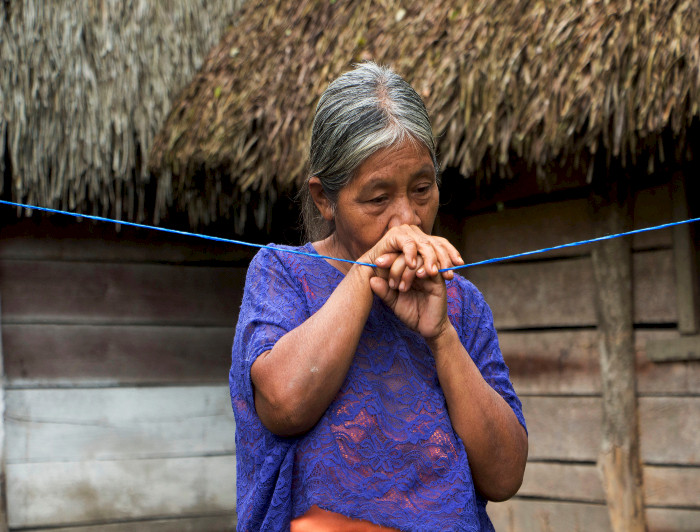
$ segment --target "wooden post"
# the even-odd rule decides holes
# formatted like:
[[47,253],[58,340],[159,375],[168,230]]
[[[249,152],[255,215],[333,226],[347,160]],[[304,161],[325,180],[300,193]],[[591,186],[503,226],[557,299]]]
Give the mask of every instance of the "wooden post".
[[8,527],[6,497],[6,480],[5,457],[5,434],[4,427],[5,405],[5,393],[4,389],[5,381],[3,359],[2,338],[1,303],[0,305],[0,532],[8,532]]
[[[593,272],[596,283],[596,294],[599,328],[601,335],[600,357],[603,401],[602,443],[598,463],[601,472],[613,532],[642,532],[646,529],[645,522],[641,465],[640,461],[633,321],[632,268],[631,242],[629,238],[618,238],[598,243],[592,253]],[[593,201],[598,226],[609,234],[623,232],[629,229],[631,214],[631,201],[626,199],[618,200],[613,191],[613,199],[594,196]]]
[[[697,256],[693,240],[693,228],[689,223],[673,227],[673,243],[678,309],[678,331],[684,335],[692,335],[697,334],[700,328],[700,288],[698,278]],[[684,176],[683,172],[676,172],[673,176],[671,186],[674,222],[690,218]]]

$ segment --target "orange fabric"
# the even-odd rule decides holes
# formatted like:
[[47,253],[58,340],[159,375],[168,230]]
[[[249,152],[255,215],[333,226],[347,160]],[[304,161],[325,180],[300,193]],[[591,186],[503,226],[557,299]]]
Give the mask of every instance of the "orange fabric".
[[337,513],[324,510],[316,505],[314,505],[302,516],[293,520],[291,523],[290,532],[396,532],[396,529],[380,526],[364,520],[359,520],[350,518]]

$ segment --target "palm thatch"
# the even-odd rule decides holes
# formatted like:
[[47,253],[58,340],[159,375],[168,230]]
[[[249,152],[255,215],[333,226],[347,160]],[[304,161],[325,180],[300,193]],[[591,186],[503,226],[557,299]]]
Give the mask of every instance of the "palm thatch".
[[490,178],[493,174],[508,175],[509,159],[518,156],[546,180],[551,162],[564,159],[585,165],[599,149],[621,160],[623,165],[641,165],[636,156],[643,153],[648,171],[664,153],[658,146],[659,132],[671,130],[680,139],[677,157],[685,157],[682,138],[700,107],[700,4],[695,0],[581,0],[569,2],[541,0],[402,2],[398,0],[249,0],[244,6],[236,25],[210,53],[202,69],[177,100],[150,153],[150,168],[158,175],[162,209],[176,196],[194,220],[207,221],[239,207],[238,216],[245,217],[244,202],[257,201],[258,222],[265,220],[263,211],[280,191],[298,186],[303,180],[314,104],[329,81],[363,58],[391,65],[421,92],[433,120],[443,166],[456,167],[465,177]]
[[17,201],[49,207],[75,209],[133,220],[144,218],[147,210],[145,197],[149,176],[146,167],[146,155],[175,95],[200,67],[204,56],[230,26],[240,2],[229,0],[104,0],[68,2],[48,2],[44,0],[16,0],[0,3],[0,172],[11,171],[11,197]]

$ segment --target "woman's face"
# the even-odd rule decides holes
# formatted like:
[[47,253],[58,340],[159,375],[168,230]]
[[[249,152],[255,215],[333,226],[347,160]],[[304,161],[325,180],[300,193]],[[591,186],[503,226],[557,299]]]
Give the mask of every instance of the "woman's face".
[[373,247],[389,229],[403,224],[416,225],[426,234],[431,234],[439,203],[439,194],[434,166],[429,151],[422,143],[406,141],[401,144],[379,150],[361,164],[350,183],[339,192],[334,214],[335,223],[334,244],[339,247],[339,251],[354,260]]

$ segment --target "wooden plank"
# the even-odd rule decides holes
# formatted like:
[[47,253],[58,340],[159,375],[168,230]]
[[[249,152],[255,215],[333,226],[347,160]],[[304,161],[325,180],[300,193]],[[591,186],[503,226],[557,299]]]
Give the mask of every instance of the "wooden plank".
[[[444,218],[438,227],[456,243],[460,243],[465,261],[472,262],[590,239],[601,235],[596,232],[587,199],[574,199],[514,208],[472,216],[464,220]],[[668,184],[640,191],[635,204],[634,228],[638,229],[671,222],[671,202]],[[671,229],[665,229],[637,234],[633,238],[633,247],[638,250],[671,247]],[[590,253],[590,246],[566,248],[529,257],[527,260],[571,256]],[[463,227],[455,227],[461,223]]]
[[15,464],[8,464],[8,515],[11,528],[86,524],[114,520],[157,518],[169,516],[198,516],[235,510],[235,457],[225,456],[186,458]]
[[700,360],[700,334],[693,336],[685,336],[668,340],[658,340],[651,343],[647,346],[647,352],[649,359],[655,362],[680,361],[689,360]]
[[493,523],[495,530],[502,532],[607,532],[612,531],[606,506],[599,504],[591,504],[529,500],[515,498],[505,502],[487,504],[487,511]]
[[[582,502],[605,503],[605,495],[598,467],[592,464],[578,464],[529,462],[526,468],[524,481],[517,495],[521,496],[542,498],[550,500],[558,500]],[[671,467],[645,466],[643,470],[644,478],[644,500],[646,506],[656,506],[700,509],[700,467]]]
[[[601,399],[597,397],[547,397],[523,396],[522,401],[529,432],[529,458],[533,460],[596,461],[601,438]],[[641,455],[644,463],[651,465],[700,465],[700,397],[640,397],[639,402]]]
[[145,521],[132,521],[117,523],[102,523],[95,525],[68,527],[51,528],[51,532],[220,532],[225,530],[232,531],[236,529],[237,518],[235,513],[227,513],[222,515],[187,518],[156,519]]
[[[597,331],[583,329],[562,331],[499,332],[499,340],[504,358],[510,370],[511,379],[518,393],[526,395],[562,394],[572,395],[601,394],[600,367],[598,356],[599,338]],[[686,395],[700,395],[700,365],[682,362],[671,362],[660,364],[651,361],[647,354],[650,344],[677,341],[680,337],[677,331],[663,329],[659,330],[637,330],[635,336],[637,371],[637,390],[641,394]]]
[[21,261],[0,261],[0,287],[4,301],[4,323],[9,324],[23,323],[136,324],[179,324],[211,326],[231,326],[234,322],[242,295],[246,268],[228,268],[141,264],[85,263]]
[[[243,266],[249,262],[257,249],[227,243],[165,233],[152,230],[139,229],[102,223],[79,222],[74,219],[66,219],[59,223],[57,219],[40,216],[22,219],[12,218],[3,221],[0,243],[0,259],[25,260],[132,262],[189,263],[226,263]],[[206,231],[211,235],[224,237],[228,235]]]
[[[498,329],[595,326],[597,322],[594,300],[594,285],[591,261],[587,257],[557,261],[483,266],[462,270],[462,274],[471,281],[482,291],[493,311],[495,324]],[[634,319],[636,324],[652,324],[675,323],[677,318],[674,284],[672,254],[670,250],[635,253],[633,259],[634,291]]]
[[[607,508],[601,504],[594,504],[520,499],[516,498],[500,503],[488,503],[487,510],[496,530],[506,532],[608,532],[612,530],[607,513]],[[700,521],[700,511],[696,510],[657,508],[648,508],[645,510],[649,532],[697,532]]]
[[[700,288],[698,279],[700,272],[698,268],[697,253],[693,242],[692,227],[688,224],[673,227],[673,247],[675,267],[678,309],[678,329],[683,334],[697,334],[700,326]],[[671,187],[672,191],[673,219],[677,221],[685,220],[690,218],[684,176],[682,172],[678,172],[673,175]]]
[[[602,387],[602,437],[598,459],[613,530],[617,532],[646,532],[642,469],[640,453],[636,383],[636,354],[634,344],[632,247],[629,239],[618,238],[597,243],[591,253],[595,284],[595,296],[599,330],[601,334],[600,358]],[[590,199],[598,221],[596,228],[609,234],[619,234],[630,230],[631,199],[629,194],[621,193],[613,186],[611,191],[600,195],[593,193]]]
[[12,390],[7,391],[7,464],[136,459],[199,455],[228,454],[235,452],[235,427],[228,388],[225,384],[215,386],[170,387],[140,388]]
[[230,365],[234,323],[226,327],[125,326],[41,325],[33,324],[7,325],[2,329],[6,350],[6,374],[10,385],[19,386],[40,383],[49,385],[59,383],[74,385],[80,382],[95,384],[131,384],[224,382]]

